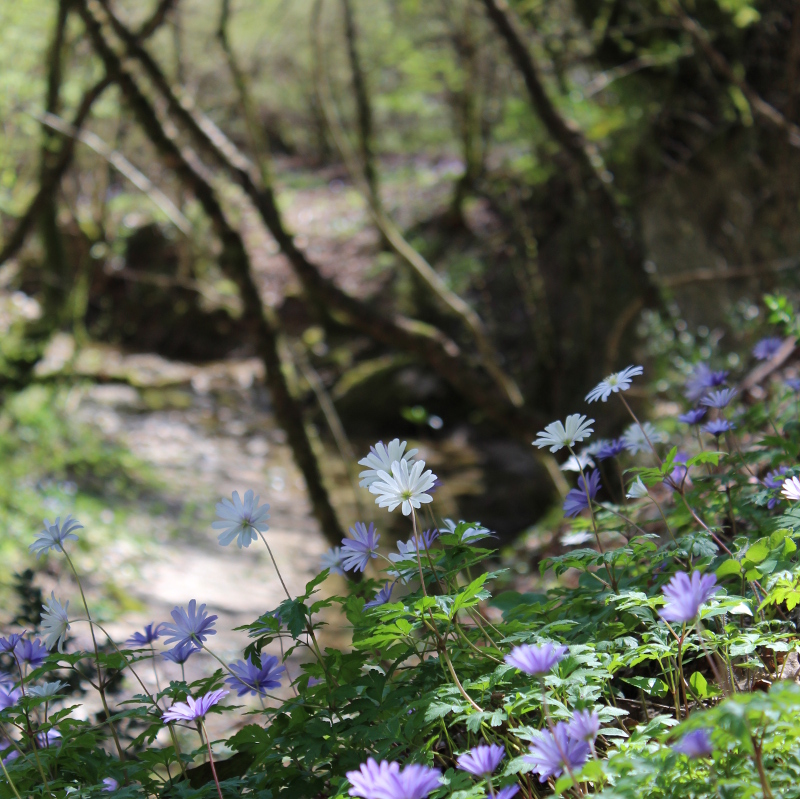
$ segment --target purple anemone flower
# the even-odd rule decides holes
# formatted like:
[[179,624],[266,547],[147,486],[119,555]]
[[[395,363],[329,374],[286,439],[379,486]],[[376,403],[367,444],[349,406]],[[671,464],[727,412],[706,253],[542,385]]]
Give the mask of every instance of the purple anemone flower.
[[600,720],[596,711],[582,710],[574,712],[571,720],[568,725],[567,730],[569,736],[575,740],[584,741],[589,743],[593,743],[599,733],[600,725]]
[[625,443],[621,437],[607,442],[596,452],[596,458],[600,461],[616,457],[624,451],[625,451]]
[[697,425],[707,413],[706,408],[696,408],[678,416],[678,420],[683,423],[691,425]]
[[783,343],[782,339],[775,337],[768,337],[758,341],[752,351],[753,356],[759,360],[769,360],[777,353]]
[[143,647],[150,644],[159,638],[166,623],[161,623],[157,625],[152,623],[144,626],[144,633],[136,632],[125,642],[130,645]]
[[542,676],[550,671],[568,653],[568,647],[547,642],[541,646],[536,646],[527,644],[515,647],[504,659],[506,663],[531,676]]
[[366,799],[424,799],[440,785],[441,771],[420,764],[411,764],[401,770],[397,763],[384,761],[377,763],[372,757],[356,771],[349,771],[346,775],[352,786],[349,791],[350,796]]
[[22,696],[22,693],[20,689],[13,687],[13,682],[5,683],[0,682],[0,711],[16,704]]
[[688,468],[684,465],[688,459],[687,453],[678,453],[673,461],[677,464],[663,482],[669,489],[679,491],[684,487],[691,486],[692,482],[688,474]]
[[195,643],[204,642],[208,636],[217,634],[212,625],[219,616],[215,615],[210,616],[205,610],[206,604],[197,607],[196,600],[192,599],[189,603],[188,610],[176,605],[171,614],[175,624],[164,623],[163,632],[167,637],[164,643],[168,644]]
[[795,392],[800,392],[800,378],[788,378],[784,381],[786,385],[790,389]]
[[48,656],[49,652],[39,638],[33,639],[25,639],[21,640],[15,649],[15,654],[20,661],[29,665],[33,668],[37,668],[45,662]]
[[395,583],[390,583],[387,581],[382,589],[377,593],[375,597],[364,605],[364,610],[386,604],[389,602]]
[[230,692],[221,688],[204,695],[195,700],[190,694],[185,702],[174,702],[172,706],[162,715],[162,720],[166,723],[173,721],[195,721],[203,718],[211,707],[215,705],[225,696]]
[[5,637],[0,638],[0,653],[13,653],[20,642],[24,633],[12,633],[7,638]]
[[458,768],[477,777],[489,775],[495,771],[505,755],[505,747],[497,744],[489,745],[482,744],[459,756],[457,760]]
[[370,523],[368,528],[363,522],[356,522],[355,526],[349,530],[353,538],[343,538],[341,550],[342,565],[345,570],[353,569],[363,572],[370,559],[377,558],[380,535],[376,533],[374,524]]
[[567,723],[559,722],[555,726],[554,731],[537,731],[535,740],[530,747],[530,753],[522,758],[534,766],[533,771],[539,775],[539,780],[543,783],[550,777],[558,778],[562,773],[567,765],[571,771],[578,769],[589,759],[590,747],[585,741],[575,740],[569,736]]
[[585,488],[585,484],[583,476],[578,476],[578,488],[572,489],[568,492],[563,505],[563,509],[566,516],[571,517],[577,516],[580,512],[589,507],[589,498],[594,499],[598,491],[601,487],[599,470],[594,469],[590,472],[588,478],[588,499]]
[[519,789],[519,785],[515,784],[511,784],[497,791],[495,795],[495,799],[510,799],[518,793]]
[[694,402],[702,397],[711,389],[724,383],[728,375],[728,371],[712,371],[707,364],[702,362],[695,365],[692,373],[686,381],[684,395],[692,402]]
[[700,404],[704,406],[719,409],[725,408],[737,394],[737,389],[726,388],[721,390],[712,392],[707,396],[700,400]]
[[713,751],[709,730],[701,728],[690,732],[683,736],[681,740],[672,747],[675,752],[686,755],[688,758],[693,759],[710,756]]
[[118,781],[111,777],[105,777],[102,781],[104,786],[103,791],[112,792],[117,790],[119,786]]
[[[788,467],[780,467],[779,469],[768,472],[763,481],[766,488],[775,491],[782,487],[784,480],[784,476],[788,471]],[[772,509],[781,501],[780,497],[776,495],[771,497],[768,501],[767,505],[768,509]]]
[[684,572],[677,572],[661,590],[668,602],[659,613],[665,620],[682,623],[694,621],[697,617],[701,606],[707,602],[720,589],[716,584],[716,577],[713,573],[704,575],[695,570],[690,576]]
[[236,690],[239,697],[249,692],[254,695],[259,694],[264,694],[266,690],[280,687],[280,677],[285,671],[285,667],[280,665],[277,657],[261,653],[260,666],[250,661],[239,660],[229,667],[235,676],[228,676],[225,681],[232,689]]
[[716,437],[718,437],[724,433],[736,428],[735,425],[728,421],[729,420],[719,418],[711,421],[702,427],[705,432]]
[[189,641],[183,641],[170,650],[162,653],[163,658],[180,665],[184,663],[195,653],[200,651],[200,647]]

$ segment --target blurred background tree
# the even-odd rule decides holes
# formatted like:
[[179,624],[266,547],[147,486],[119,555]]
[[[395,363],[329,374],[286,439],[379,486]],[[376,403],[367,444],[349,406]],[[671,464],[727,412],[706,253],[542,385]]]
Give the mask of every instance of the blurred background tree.
[[[271,403],[307,485],[315,515],[330,541],[341,539],[343,506],[331,496],[331,472],[318,460],[327,441],[353,477],[353,453],[388,431],[440,441],[456,432],[469,438],[499,475],[517,470],[532,475],[530,497],[492,495],[494,506],[479,508],[482,521],[519,531],[562,484],[554,463],[536,461],[529,444],[540,425],[581,408],[587,387],[643,354],[636,332],[645,310],[687,327],[724,328],[741,301],[777,288],[796,289],[800,230],[798,223],[800,7],[790,0],[292,0],[161,0],[149,3],[102,0],[25,0],[0,9],[0,209],[3,227],[0,248],[0,381],[6,399],[35,381],[73,379],[76,352],[93,342],[195,363],[256,357],[263,362]],[[40,366],[66,334],[74,349],[57,371]]]

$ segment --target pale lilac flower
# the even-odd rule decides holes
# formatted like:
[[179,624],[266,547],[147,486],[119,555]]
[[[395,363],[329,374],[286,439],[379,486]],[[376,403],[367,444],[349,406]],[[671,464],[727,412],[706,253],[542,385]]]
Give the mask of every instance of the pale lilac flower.
[[511,784],[497,791],[495,795],[495,799],[511,799],[518,793],[519,789],[519,784]]
[[0,681],[0,711],[14,705],[18,702],[22,695],[21,690],[13,687],[13,682],[4,682]]
[[800,478],[794,476],[785,480],[782,485],[782,496],[791,501],[800,501]]
[[800,392],[800,378],[787,378],[784,382],[792,391],[796,392]]
[[349,791],[350,796],[366,799],[424,799],[440,785],[441,771],[423,765],[411,764],[401,770],[398,764],[386,762],[377,763],[372,757],[367,762],[361,765],[359,771],[349,771],[346,775],[352,786]]
[[606,402],[611,393],[616,393],[622,391],[627,391],[630,387],[633,377],[643,374],[643,367],[639,366],[630,366],[619,372],[611,374],[603,380],[591,391],[585,397],[586,401],[590,403],[599,400]]
[[[14,748],[9,754],[2,758],[2,764],[7,765],[14,760],[19,757],[20,753]],[[12,744],[7,740],[0,740],[0,752],[6,751]]]
[[[578,481],[578,488],[571,489],[568,493],[563,504],[563,509],[566,516],[571,517],[577,516],[581,511],[589,507],[589,499],[594,499],[598,490],[602,487],[600,481],[600,474],[598,470],[593,470],[588,477],[588,481],[585,482],[583,476],[579,476]],[[587,498],[586,487],[588,484],[588,490],[589,498]]]
[[379,480],[378,471],[390,472],[393,463],[403,460],[412,465],[418,449],[412,449],[405,453],[407,442],[395,438],[385,446],[382,441],[377,443],[374,447],[370,447],[370,453],[358,463],[368,468],[359,474],[361,487],[368,488],[375,482]]
[[37,559],[43,553],[51,549],[62,549],[65,542],[69,540],[78,540],[78,536],[74,534],[75,530],[83,529],[82,525],[68,515],[61,524],[61,517],[56,518],[55,522],[51,524],[49,520],[44,520],[44,529],[38,533],[38,538],[28,547],[31,553],[36,553]]
[[354,527],[349,530],[352,537],[343,539],[341,548],[342,566],[346,571],[352,569],[363,572],[370,559],[377,559],[380,536],[376,531],[373,523],[370,523],[368,528],[363,522],[356,522]]
[[533,771],[539,775],[539,781],[543,783],[550,777],[558,778],[563,772],[566,765],[573,771],[583,766],[590,754],[590,747],[585,741],[575,740],[569,736],[567,725],[563,722],[558,722],[555,726],[554,731],[537,731],[534,742],[530,745],[530,754],[523,756],[524,761],[534,766]]
[[701,606],[707,602],[720,589],[716,584],[716,577],[713,573],[703,575],[698,571],[694,571],[690,576],[683,572],[676,573],[662,590],[667,602],[660,614],[664,620],[683,623],[694,621],[697,617]]
[[[765,476],[763,480],[765,487],[773,491],[782,487],[784,480],[784,476],[789,469],[786,467],[780,467],[779,469],[768,472]],[[767,505],[768,509],[773,509],[780,501],[779,497],[773,496],[769,498]]]
[[102,781],[104,786],[103,791],[112,792],[116,791],[118,789],[119,785],[118,781],[111,777],[105,777]]
[[62,682],[57,680],[53,682],[46,682],[40,685],[32,686],[28,687],[28,695],[43,698],[50,698],[62,694],[62,689],[67,687],[67,683]]
[[527,644],[515,647],[504,659],[506,663],[531,676],[541,676],[549,672],[568,652],[568,647],[548,642],[540,646],[536,646]]
[[63,653],[63,647],[67,632],[70,628],[68,617],[69,600],[63,606],[55,599],[54,592],[51,592],[51,596],[42,607],[44,611],[41,617],[41,624],[42,632],[45,638],[45,644],[49,651],[57,644],[58,652]]
[[402,460],[393,462],[391,466],[391,474],[383,470],[378,470],[378,480],[369,485],[369,491],[376,495],[376,503],[381,507],[387,507],[390,512],[400,506],[403,515],[407,516],[411,514],[412,508],[419,509],[421,505],[432,502],[432,497],[427,492],[433,485],[436,477],[431,470],[423,471],[425,467],[425,461],[416,461],[409,471],[408,461]]
[[648,489],[639,476],[636,479],[629,487],[626,497],[630,499],[637,499],[649,497]]
[[219,543],[224,546],[229,545],[235,538],[239,548],[249,547],[250,543],[258,538],[258,533],[266,532],[269,528],[264,521],[269,518],[269,504],[258,506],[259,496],[249,489],[245,494],[243,502],[236,490],[232,495],[232,500],[224,499],[216,505],[216,512],[218,520],[212,523],[212,528],[223,530],[218,537]]
[[167,626],[165,623],[156,624],[151,622],[150,624],[145,625],[143,633],[137,631],[125,642],[129,645],[143,647],[148,645],[159,638],[163,628]]
[[601,461],[615,457],[625,451],[625,442],[621,437],[607,442],[604,446],[597,451],[596,456],[599,461]]
[[644,422],[641,428],[637,423],[631,424],[623,434],[622,438],[624,443],[625,449],[631,454],[637,454],[638,452],[650,449],[650,444],[662,443],[665,439],[665,435],[660,432],[649,422]]
[[676,465],[668,476],[662,481],[668,489],[680,491],[683,487],[689,487],[693,484],[688,472],[688,468],[684,465],[688,460],[688,455],[685,453],[677,453],[674,461]]
[[324,553],[321,558],[320,565],[320,570],[329,569],[329,574],[336,574],[345,576],[342,560],[343,556],[341,547],[332,547]]
[[240,660],[228,666],[235,676],[231,675],[226,678],[225,682],[241,696],[249,692],[254,695],[259,694],[264,694],[267,690],[280,687],[280,679],[286,668],[280,664],[277,657],[261,653],[260,666],[250,661]]
[[691,425],[697,425],[707,413],[707,408],[696,408],[678,416],[678,421]]
[[406,542],[397,542],[398,553],[391,553],[388,557],[394,564],[403,561],[412,561],[416,562],[418,557],[418,542],[422,545],[420,548],[423,553],[430,550],[439,535],[439,531],[436,529],[424,531],[421,535],[421,542],[414,536]]
[[[461,543],[471,543],[487,537],[493,537],[496,535],[479,523],[476,523],[463,531],[461,538]],[[452,519],[443,519],[443,532],[449,534],[455,534],[458,524],[463,524],[465,520],[460,520],[457,525]]]
[[685,383],[685,394],[686,398],[693,402],[706,394],[708,390],[724,383],[729,373],[728,371],[712,371],[707,364],[701,362],[695,366],[692,373]]
[[586,710],[574,711],[571,721],[568,724],[567,731],[570,737],[576,740],[583,741],[592,744],[595,740],[599,732],[600,726],[600,721],[597,712]]
[[364,609],[380,606],[388,603],[390,599],[395,583],[390,583],[387,581],[382,589],[376,594],[375,598],[364,605]]
[[209,616],[205,609],[207,605],[201,604],[198,609],[196,600],[192,599],[188,606],[188,611],[180,606],[176,606],[171,613],[175,624],[165,623],[163,632],[167,637],[164,644],[179,644],[187,642],[197,644],[204,642],[208,636],[217,634],[212,625],[218,617],[217,615]]
[[728,421],[729,420],[719,418],[711,421],[702,427],[705,432],[716,437],[717,437],[730,430],[735,429],[735,425]]
[[35,736],[39,748],[49,748],[51,744],[60,746],[62,735],[57,729],[52,728],[44,732],[37,733]]
[[567,417],[565,423],[556,421],[546,426],[544,430],[539,432],[536,440],[532,443],[540,449],[544,447],[550,447],[550,452],[555,453],[565,446],[572,448],[576,442],[582,441],[590,436],[593,431],[592,425],[595,420],[589,419],[583,414],[572,414]]
[[0,638],[0,653],[13,653],[20,642],[24,633],[12,633],[6,638],[4,637]]
[[781,338],[774,337],[769,337],[761,340],[756,344],[752,351],[753,356],[759,360],[769,360],[777,353],[783,343]]
[[179,665],[184,664],[194,653],[199,652],[201,648],[190,640],[185,640],[168,651],[162,653],[162,656],[166,659]]
[[174,721],[195,721],[204,717],[211,707],[215,705],[225,696],[229,693],[228,690],[218,689],[196,699],[188,695],[186,702],[174,702],[172,706],[161,716],[165,724]]
[[712,392],[700,401],[701,405],[717,409],[725,408],[736,395],[737,389],[726,388],[721,390]]
[[45,662],[48,656],[48,651],[39,638],[33,639],[24,639],[20,641],[15,650],[15,653],[20,662],[27,663],[33,668],[37,668]]
[[484,777],[493,773],[505,756],[505,747],[497,744],[488,745],[482,744],[459,756],[457,760],[457,765],[459,769],[467,772],[477,777]]
[[686,755],[688,758],[693,759],[710,756],[713,752],[713,748],[708,730],[701,728],[688,733],[676,744],[671,748],[677,753]]

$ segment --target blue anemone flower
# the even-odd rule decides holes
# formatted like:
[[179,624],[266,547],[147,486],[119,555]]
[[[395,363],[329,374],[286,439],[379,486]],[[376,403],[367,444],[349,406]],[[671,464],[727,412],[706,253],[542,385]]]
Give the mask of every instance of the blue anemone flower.
[[227,677],[225,681],[232,689],[236,690],[239,697],[249,692],[254,695],[259,694],[264,694],[267,690],[280,687],[280,677],[285,671],[285,667],[280,665],[277,657],[262,653],[259,666],[250,660],[246,661],[240,660],[228,667],[234,674]]
[[[586,484],[582,475],[578,477],[578,488],[571,489],[567,494],[563,506],[564,511],[566,516],[571,517],[577,516],[581,511],[589,507],[589,499],[594,499],[598,491],[601,487],[599,471],[595,469],[590,472]],[[588,483],[588,498],[586,489]]]
[[342,565],[345,570],[353,569],[363,572],[370,559],[377,558],[380,535],[376,532],[374,524],[370,523],[368,528],[363,522],[357,522],[349,531],[353,537],[343,539],[341,549]]
[[210,616],[205,609],[207,605],[201,604],[198,609],[196,600],[192,599],[189,603],[188,610],[180,606],[176,606],[171,613],[174,624],[165,623],[163,631],[166,637],[165,644],[175,644],[190,643],[197,644],[205,641],[208,636],[217,634],[213,628],[217,615]]

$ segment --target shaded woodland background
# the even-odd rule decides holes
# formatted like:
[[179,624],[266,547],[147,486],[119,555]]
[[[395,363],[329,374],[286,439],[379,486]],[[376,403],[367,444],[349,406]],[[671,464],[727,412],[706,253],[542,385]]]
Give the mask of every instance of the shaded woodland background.
[[[23,0],[0,7],[0,213],[0,387],[5,401],[35,382],[75,381],[78,353],[90,342],[190,363],[259,358],[270,405],[304,477],[315,516],[333,544],[353,520],[332,497],[331,458],[341,462],[345,483],[369,442],[401,435],[438,444],[467,439],[480,453],[489,484],[479,497],[463,496],[458,509],[512,536],[546,508],[564,481],[553,461],[537,458],[529,443],[544,423],[585,408],[582,397],[603,375],[658,352],[657,339],[702,330],[686,357],[722,357],[719,341],[749,334],[736,321],[757,324],[755,303],[765,291],[797,289],[800,246],[800,5],[790,0],[428,0],[163,0],[147,3],[100,0]],[[511,475],[523,476],[527,491],[503,491]],[[100,369],[93,380],[125,381]],[[612,432],[613,416],[606,414],[600,433]]]

